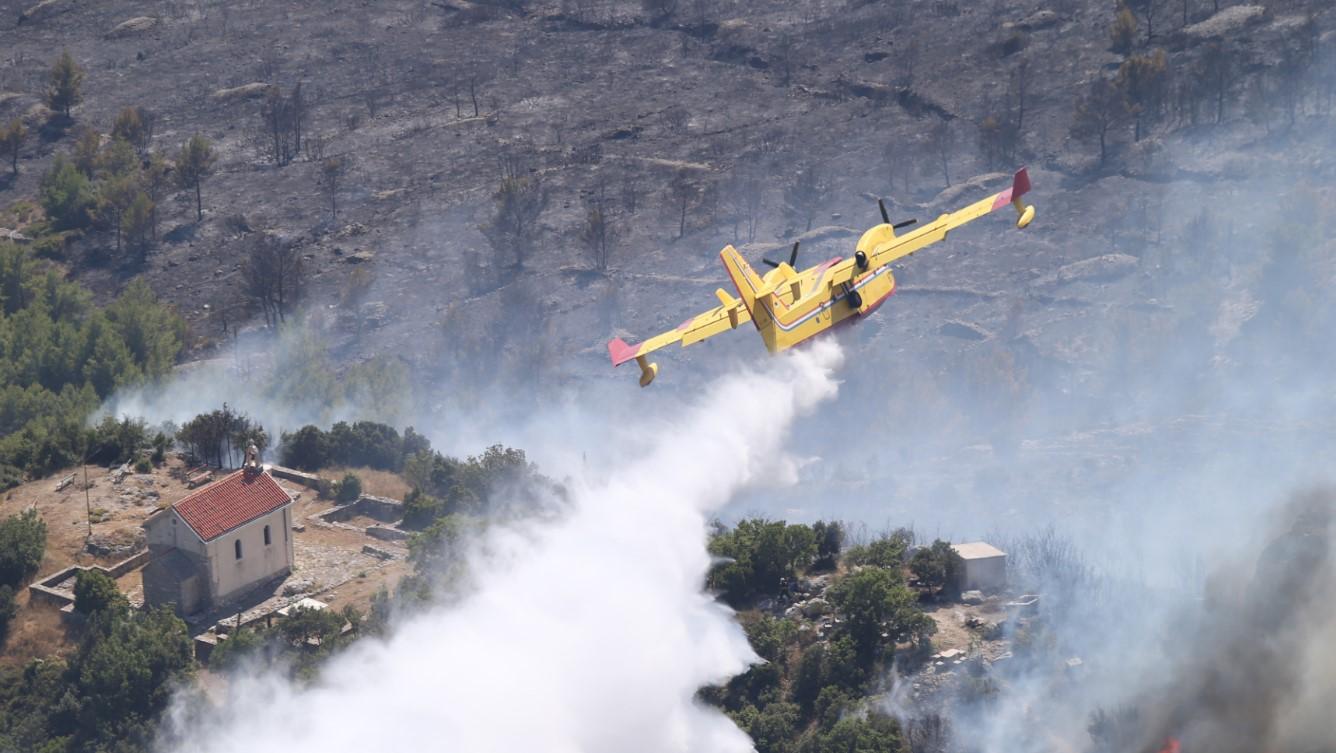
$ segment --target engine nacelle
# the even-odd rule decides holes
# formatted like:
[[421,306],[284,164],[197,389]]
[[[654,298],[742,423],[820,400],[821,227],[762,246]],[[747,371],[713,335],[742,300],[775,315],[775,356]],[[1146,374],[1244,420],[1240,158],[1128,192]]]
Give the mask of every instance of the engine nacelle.
[[636,359],[638,365],[641,369],[641,374],[639,383],[642,388],[648,386],[654,379],[658,372],[658,365],[649,361],[645,356],[638,356]]

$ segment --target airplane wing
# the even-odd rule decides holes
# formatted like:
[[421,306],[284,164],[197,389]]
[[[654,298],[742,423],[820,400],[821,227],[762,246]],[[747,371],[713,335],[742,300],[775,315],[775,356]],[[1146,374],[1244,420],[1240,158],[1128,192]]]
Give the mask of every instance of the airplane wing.
[[1026,168],[1022,168],[1015,174],[1012,187],[954,212],[945,214],[907,234],[888,238],[874,246],[868,254],[868,262],[873,268],[891,263],[946,238],[948,232],[969,222],[1010,204],[1015,208],[1019,216],[1017,224],[1020,228],[1026,227],[1034,217],[1033,206],[1025,206],[1019,199],[1030,190],[1030,182]]
[[645,360],[645,356],[654,351],[680,341],[684,347],[737,327],[751,319],[750,314],[742,301],[734,298],[721,288],[715,294],[721,300],[721,305],[685,321],[675,329],[657,335],[637,344],[628,344],[620,338],[615,338],[607,344],[613,365],[617,366],[634,359],[639,361],[642,371],[641,386],[647,386],[657,372],[657,366]]

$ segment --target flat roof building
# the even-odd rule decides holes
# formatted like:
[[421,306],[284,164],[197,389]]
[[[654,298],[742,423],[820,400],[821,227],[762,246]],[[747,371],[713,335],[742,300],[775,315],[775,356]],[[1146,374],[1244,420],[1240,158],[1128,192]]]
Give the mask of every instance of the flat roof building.
[[979,541],[951,545],[953,562],[953,585],[958,592],[974,590],[985,591],[999,591],[1006,587],[1006,553],[988,543]]

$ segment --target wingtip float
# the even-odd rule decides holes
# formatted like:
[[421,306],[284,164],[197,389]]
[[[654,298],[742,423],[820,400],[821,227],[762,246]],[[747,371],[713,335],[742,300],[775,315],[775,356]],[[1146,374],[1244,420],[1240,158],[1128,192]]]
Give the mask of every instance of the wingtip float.
[[770,353],[786,350],[852,318],[871,313],[895,291],[895,282],[889,265],[945,238],[950,231],[1010,204],[1017,213],[1016,227],[1024,229],[1035,219],[1035,207],[1020,200],[1032,188],[1026,167],[1016,171],[1011,187],[900,235],[895,232],[918,223],[913,219],[892,224],[883,202],[877,202],[884,222],[867,230],[858,240],[853,258],[835,257],[800,271],[795,269],[800,244],[795,243],[786,262],[763,260],[772,269],[761,277],[731,245],[722,249],[719,256],[739,297],[734,297],[721,288],[715,292],[721,305],[685,321],[680,326],[634,345],[616,337],[607,344],[614,367],[635,359],[641,370],[640,385],[646,388],[658,374],[658,365],[647,359],[651,352],[680,341],[684,347],[752,321]]

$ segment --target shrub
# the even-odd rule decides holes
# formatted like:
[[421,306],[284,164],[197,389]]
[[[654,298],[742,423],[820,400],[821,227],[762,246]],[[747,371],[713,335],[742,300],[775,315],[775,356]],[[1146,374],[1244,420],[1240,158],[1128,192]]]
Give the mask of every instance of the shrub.
[[844,539],[844,529],[841,523],[834,521],[829,522],[819,521],[812,525],[812,530],[817,541],[816,561],[812,564],[814,569],[830,570],[834,568],[840,555]]
[[74,609],[81,614],[89,615],[111,609],[122,611],[128,608],[128,601],[120,592],[115,583],[110,577],[98,570],[81,570],[77,576],[74,591],[75,596]]
[[437,519],[446,514],[445,504],[438,498],[429,495],[415,487],[404,499],[404,513],[402,521],[402,527],[419,530],[431,525]]
[[913,555],[910,564],[911,571],[922,586],[937,592],[948,584],[954,569],[952,550],[948,542],[938,539],[931,546],[920,549]]
[[932,633],[936,624],[919,610],[917,595],[907,587],[898,571],[878,568],[868,568],[844,577],[828,589],[827,596],[843,616],[848,632],[861,656],[873,656],[880,652],[883,631],[888,633],[892,640],[903,635],[918,641]]
[[9,626],[12,620],[17,614],[18,606],[15,601],[12,587],[5,585],[0,585],[0,646],[2,646],[8,635]]
[[208,660],[211,669],[220,670],[234,668],[246,658],[255,655],[268,643],[266,636],[257,630],[249,629],[240,629],[230,632],[226,640],[220,642],[210,654]]
[[0,522],[0,585],[18,586],[37,572],[43,557],[47,534],[46,525],[35,509],[28,509],[18,515],[11,516]]
[[846,554],[846,561],[851,565],[869,565],[890,568],[898,567],[903,564],[908,547],[913,544],[913,535],[911,531],[902,528],[867,544],[851,547]]
[[329,449],[325,434],[315,425],[307,425],[292,434],[282,434],[282,444],[281,463],[286,466],[307,471],[317,471],[329,462]]
[[150,473],[153,469],[152,462],[146,457],[140,457],[136,462],[134,466],[135,473],[144,474]]
[[355,502],[362,494],[362,485],[360,479],[354,474],[348,472],[336,486],[335,493],[335,498],[338,503],[343,504],[349,504]]
[[789,525],[782,521],[770,521],[762,519],[750,519],[739,522],[733,530],[720,533],[712,538],[709,545],[710,554],[733,561],[711,571],[708,585],[723,592],[727,601],[736,606],[759,596],[779,594],[781,580],[793,577],[798,569],[809,567],[817,552],[817,539],[811,527],[804,525]]
[[43,208],[57,230],[73,229],[88,227],[92,220],[95,198],[92,186],[88,178],[64,155],[58,155],[41,181],[39,193]]

